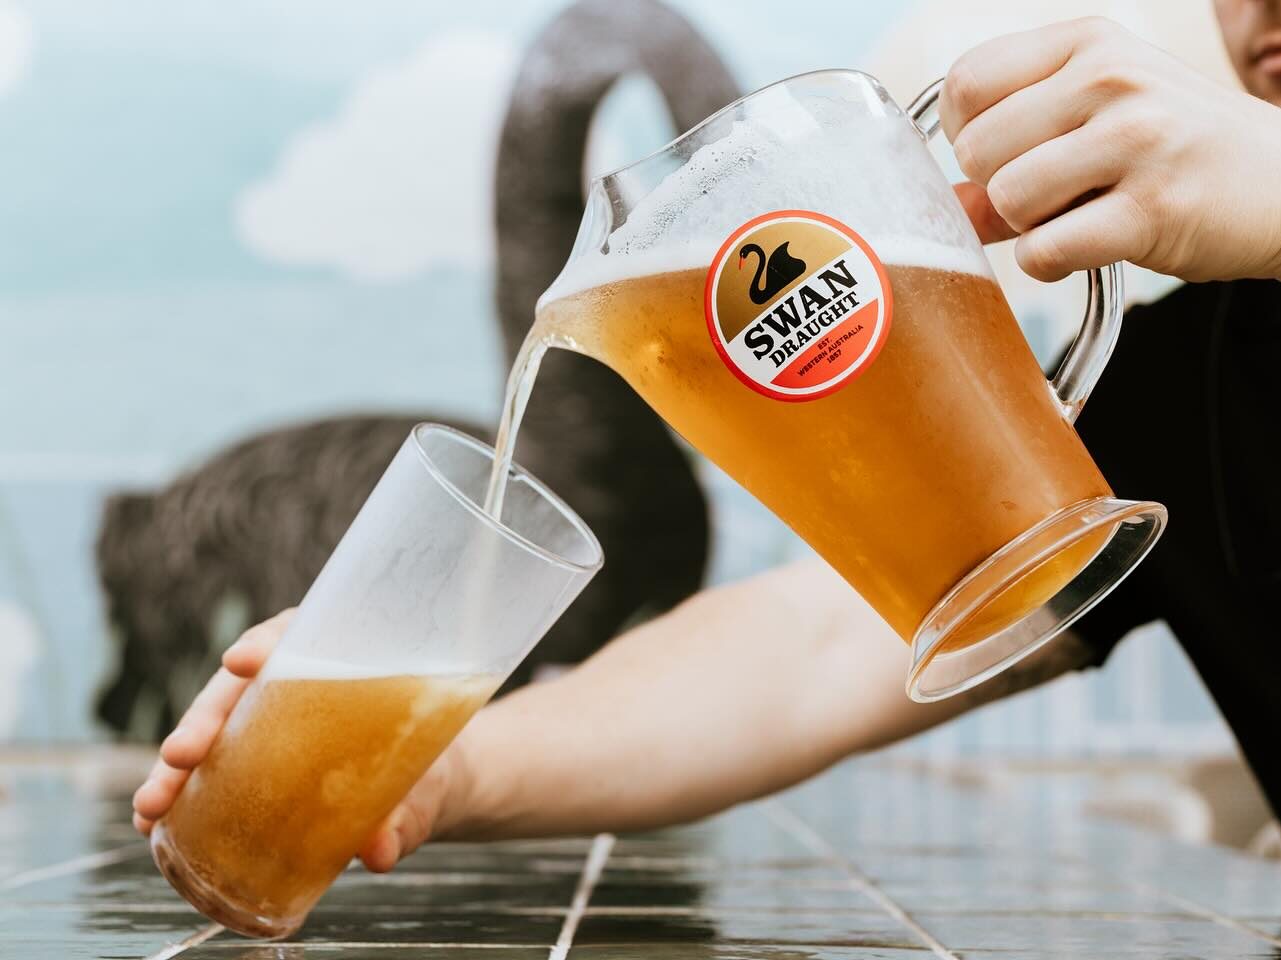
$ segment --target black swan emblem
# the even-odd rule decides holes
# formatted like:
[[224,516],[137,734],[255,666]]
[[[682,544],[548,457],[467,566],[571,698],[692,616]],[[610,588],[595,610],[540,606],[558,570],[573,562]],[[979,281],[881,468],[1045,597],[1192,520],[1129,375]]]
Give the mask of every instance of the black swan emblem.
[[[739,268],[750,254],[756,254],[759,258],[749,293],[753,303],[759,305],[765,304],[790,283],[803,275],[806,269],[806,262],[791,255],[788,250],[789,241],[785,241],[774,249],[767,260],[763,249],[755,243],[744,245],[739,252]],[[766,276],[762,285],[762,273]]]

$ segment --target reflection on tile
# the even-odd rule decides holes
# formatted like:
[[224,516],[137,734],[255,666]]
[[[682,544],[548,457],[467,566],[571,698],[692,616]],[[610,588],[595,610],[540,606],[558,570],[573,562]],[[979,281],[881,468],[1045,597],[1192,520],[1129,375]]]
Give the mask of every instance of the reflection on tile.
[[692,942],[752,943],[767,942],[795,945],[835,945],[869,947],[914,948],[922,944],[891,916],[873,913],[790,911],[765,912],[747,911],[690,915],[655,914],[626,916],[595,914],[584,918],[574,939],[577,944]]
[[787,834],[779,830],[761,815],[757,805],[749,804],[738,807],[709,820],[656,834],[644,834],[620,837],[614,851],[614,857],[639,856],[726,857],[741,862],[777,861],[795,857],[809,858],[810,852]]
[[[290,939],[307,942],[335,942],[398,943],[426,945],[438,943],[549,945],[555,943],[564,919],[555,915],[516,915],[497,913],[483,909],[465,913],[436,910],[424,913],[405,903],[397,914],[344,913],[339,909],[318,910],[310,916],[300,932]],[[225,932],[209,942],[244,941],[235,934]]]
[[79,937],[98,938],[108,941],[119,935],[138,933],[178,939],[208,922],[187,904],[180,902],[168,907],[153,905],[133,906],[122,904],[103,907],[80,904],[31,905],[20,909],[0,907],[0,942],[10,939],[73,939]]
[[1020,850],[1004,850],[997,848],[978,855],[957,855],[928,850],[906,854],[856,851],[846,855],[862,872],[881,885],[895,883],[912,886],[963,885],[973,888],[996,886],[1019,886],[1032,882],[1052,881],[1053,885],[1070,884],[1081,885],[1096,881],[1096,873],[1084,864],[1045,853],[1028,854]]
[[599,906],[687,906],[701,904],[732,906],[855,906],[868,905],[841,874],[826,864],[784,869],[764,869],[727,863],[715,867],[700,866],[695,869],[666,871],[605,869],[593,894],[592,903]]
[[1060,914],[986,916],[982,914],[934,914],[921,912],[914,916],[922,925],[949,947],[967,954],[971,951],[996,948],[1021,954],[1024,950],[1083,957],[1105,957],[1109,956],[1194,957],[1203,960],[1223,960],[1266,951],[1267,945],[1258,939],[1219,924],[1187,918],[1163,919],[1120,916],[1109,918]]
[[580,862],[591,848],[591,838],[573,837],[544,839],[499,841],[480,845],[448,842],[435,843],[422,847],[403,861],[405,864],[421,866],[428,865],[446,866],[463,869],[470,863],[487,862],[499,858],[511,861],[522,858],[560,859]]
[[346,874],[320,902],[327,906],[396,903],[429,905],[434,907],[465,906],[479,903],[502,907],[566,907],[571,900],[577,881],[577,876],[548,877],[531,874],[435,874],[395,872],[377,877],[366,874]]
[[[742,944],[715,944],[641,943],[600,946],[575,946],[569,954],[570,960],[934,960],[934,954],[925,949],[907,949],[874,947],[810,946],[770,943]],[[1003,960],[1014,960],[1008,956]]]
[[1039,877],[1023,883],[1009,882],[974,884],[957,881],[912,883],[904,882],[880,883],[880,889],[911,911],[974,911],[992,914],[1024,912],[1134,914],[1148,914],[1160,916],[1184,915],[1178,906],[1154,893],[1134,888],[1103,883],[1097,884],[1057,883],[1051,878]]
[[98,960],[132,960],[149,956],[165,944],[164,940],[146,942],[132,937],[107,942],[88,940],[74,941],[50,940],[10,942],[0,939],[0,955],[7,960]]

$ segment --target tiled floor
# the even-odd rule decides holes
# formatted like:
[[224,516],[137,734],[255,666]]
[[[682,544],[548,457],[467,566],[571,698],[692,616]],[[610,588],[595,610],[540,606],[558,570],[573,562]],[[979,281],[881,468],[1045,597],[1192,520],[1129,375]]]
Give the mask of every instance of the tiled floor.
[[566,957],[576,960],[923,960],[1057,960],[1061,958],[1281,958],[1281,863],[1250,860],[1222,850],[1187,846],[1081,816],[1079,791],[1071,777],[1046,777],[988,790],[957,787],[938,774],[885,760],[856,761],[790,793],[687,828],[650,835],[474,846],[440,845],[423,850],[388,876],[346,872],[293,941],[276,945],[250,942],[213,927],[172,894],[127,826],[127,803],[107,799],[69,764],[0,770],[0,959],[136,958],[196,960],[291,960],[295,958],[520,960]]

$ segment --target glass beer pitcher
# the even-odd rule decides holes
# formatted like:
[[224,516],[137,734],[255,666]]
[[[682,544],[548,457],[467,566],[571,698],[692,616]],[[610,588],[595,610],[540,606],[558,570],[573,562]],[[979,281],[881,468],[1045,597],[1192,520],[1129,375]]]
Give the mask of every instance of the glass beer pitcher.
[[1161,504],[1118,500],[1071,426],[1113,349],[1123,309],[1119,266],[1091,271],[1085,323],[1056,377],[1048,385],[994,277],[973,228],[926,144],[937,128],[938,83],[904,112],[868,74],[831,69],[775,83],[725,108],[657,153],[592,182],[582,225],[568,264],[541,300],[528,347],[559,345],[593,356],[621,374],[671,426],[779,516],[860,592],[913,649],[907,692],[918,701],[937,700],[973,686],[1043,645],[1093,606],[1136,566],[1158,538],[1167,517]]

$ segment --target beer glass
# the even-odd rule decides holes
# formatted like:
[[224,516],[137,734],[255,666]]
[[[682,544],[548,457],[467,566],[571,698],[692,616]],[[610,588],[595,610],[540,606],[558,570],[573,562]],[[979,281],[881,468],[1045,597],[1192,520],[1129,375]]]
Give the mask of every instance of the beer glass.
[[531,339],[591,355],[619,372],[673,428],[770,508],[836,569],[912,647],[907,693],[918,701],[936,700],[973,686],[1044,644],[1088,610],[1139,563],[1164,528],[1162,505],[1117,499],[1071,425],[1112,352],[1122,313],[1120,266],[1090,271],[1085,323],[1056,376],[1048,385],[992,274],[977,236],[926,143],[938,129],[938,82],[904,112],[872,76],[831,69],[780,81],[730,105],[658,152],[591,183],[581,229],[565,269],[541,298]]
[[410,434],[303,600],[278,647],[239,701],[205,761],[193,773],[172,807],[151,833],[152,854],[165,877],[197,909],[236,932],[275,938],[292,932],[377,826],[589,581],[603,561],[600,546],[583,522],[542,484],[517,466],[509,470],[504,518],[497,522],[480,509],[493,458],[491,448],[447,427],[420,423]]

